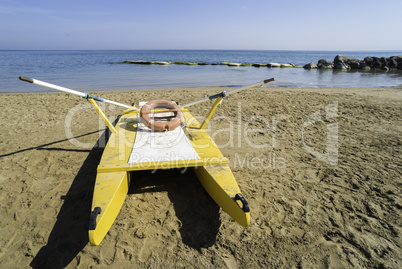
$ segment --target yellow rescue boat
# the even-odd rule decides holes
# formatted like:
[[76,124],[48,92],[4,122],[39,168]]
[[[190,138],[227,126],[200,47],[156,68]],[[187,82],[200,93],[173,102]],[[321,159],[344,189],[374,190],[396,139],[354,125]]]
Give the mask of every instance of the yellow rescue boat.
[[[20,77],[20,79],[37,85],[78,95],[87,99],[91,103],[110,129],[112,133],[106,146],[97,170],[97,175],[94,189],[89,228],[89,238],[91,245],[99,245],[113,224],[122,206],[127,195],[131,180],[136,180],[130,176],[132,171],[194,167],[197,176],[202,185],[217,204],[237,222],[243,226],[248,226],[250,222],[250,210],[249,205],[242,194],[226,159],[204,128],[224,97],[238,91],[261,86],[275,79],[270,79],[244,87],[223,92],[179,107],[170,101],[160,100],[155,101],[156,107],[144,102],[141,109],[101,98],[34,79]],[[115,126],[110,123],[95,101],[102,101],[127,108]],[[187,107],[209,100],[215,100],[213,105],[205,120],[200,124],[188,111]],[[156,130],[161,121],[166,123],[166,131]],[[147,112],[152,113],[152,117],[145,117],[144,112],[148,108]],[[181,118],[178,119],[178,111]]]

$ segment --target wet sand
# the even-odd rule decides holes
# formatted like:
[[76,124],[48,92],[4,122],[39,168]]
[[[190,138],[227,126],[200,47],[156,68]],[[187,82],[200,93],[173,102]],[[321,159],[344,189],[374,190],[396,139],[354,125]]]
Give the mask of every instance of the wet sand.
[[[402,165],[401,143],[402,139],[402,90],[395,88],[329,88],[311,89],[271,88],[267,87],[241,92],[225,98],[208,126],[209,132],[227,158],[243,194],[250,204],[251,224],[247,229],[240,226],[218,207],[203,189],[191,169],[147,172],[140,172],[135,174],[126,200],[116,220],[100,246],[89,246],[87,233],[96,171],[105,141],[105,127],[93,109],[81,98],[61,93],[0,94],[0,192],[0,268],[173,268],[400,268],[402,264]],[[108,99],[128,104],[142,100],[169,99],[178,100],[182,104],[220,92],[222,87],[138,91],[100,92],[94,93]],[[189,108],[194,116],[204,116],[209,110],[211,102]],[[106,104],[103,109],[112,121],[123,109]]]

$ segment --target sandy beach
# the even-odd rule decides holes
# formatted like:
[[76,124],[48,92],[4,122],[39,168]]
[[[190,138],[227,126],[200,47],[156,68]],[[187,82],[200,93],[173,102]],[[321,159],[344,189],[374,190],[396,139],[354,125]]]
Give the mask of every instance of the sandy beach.
[[[402,268],[402,109],[402,88],[321,88],[307,89],[262,87],[234,94],[224,100],[208,126],[211,135],[229,161],[240,188],[250,205],[251,225],[246,228],[241,227],[216,205],[199,183],[192,170],[147,171],[135,174],[126,200],[114,224],[101,244],[93,248],[88,242],[88,226],[96,171],[105,143],[105,126],[87,102],[81,98],[63,93],[0,94],[0,228],[0,268],[264,268]],[[230,88],[207,87],[138,91],[114,91],[92,93],[108,99],[128,104],[145,100],[162,99],[176,100],[183,104]],[[122,112],[121,108],[102,104],[102,109],[113,122]],[[194,116],[204,117],[212,103],[204,103],[190,108]]]

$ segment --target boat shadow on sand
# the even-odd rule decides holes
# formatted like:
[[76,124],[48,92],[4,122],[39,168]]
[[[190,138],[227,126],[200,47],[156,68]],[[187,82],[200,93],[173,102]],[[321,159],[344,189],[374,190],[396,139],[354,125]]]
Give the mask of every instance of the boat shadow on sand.
[[183,243],[193,248],[198,249],[211,246],[215,243],[217,234],[221,225],[220,216],[220,208],[212,199],[199,182],[192,167],[187,169],[175,169],[151,171],[139,171],[132,174],[132,179],[129,191],[129,194],[137,194],[151,192],[166,192],[173,205],[176,216],[181,222],[179,230]]
[[100,138],[95,146],[90,150],[88,155],[73,181],[66,195],[63,195],[61,198],[64,202],[58,214],[56,222],[47,240],[47,244],[40,249],[30,264],[31,268],[65,268],[89,242],[88,234],[89,220],[89,213],[91,209],[93,187],[95,183],[97,167],[101,158],[104,148],[99,146],[100,141],[106,141],[106,136],[108,131],[105,131]]
[[[220,225],[219,207],[209,196],[198,181],[192,168],[182,174],[182,170],[174,169],[152,173],[148,171],[138,171],[132,178],[129,195],[134,195],[138,193],[165,191],[173,204],[176,216],[181,222],[180,233],[184,244],[197,249],[214,245]],[[47,244],[40,249],[29,265],[33,268],[64,268],[69,265],[86,246],[89,242],[88,234],[89,220],[91,209],[93,189],[95,184],[97,167],[100,161],[103,151],[99,141],[105,141],[109,131],[105,131],[95,146],[90,152],[72,183],[66,195],[61,197],[64,201],[48,239]]]

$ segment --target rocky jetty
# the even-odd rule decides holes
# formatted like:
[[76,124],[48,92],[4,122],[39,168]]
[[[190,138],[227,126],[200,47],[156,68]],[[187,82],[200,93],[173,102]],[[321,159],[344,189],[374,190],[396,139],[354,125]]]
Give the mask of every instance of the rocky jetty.
[[298,66],[293,64],[271,63],[243,63],[221,62],[216,63],[198,62],[180,62],[158,61],[154,61],[134,60],[128,60],[130,61],[118,62],[113,62],[110,64],[130,64],[149,65],[153,64],[166,65],[172,64],[181,65],[226,65],[230,67],[250,66],[257,67],[263,67],[280,68],[291,67],[300,68],[303,66]]
[[[402,70],[402,55],[389,57],[367,57],[362,60],[347,57],[343,55],[337,55],[332,62],[328,61],[325,59],[320,59],[317,64],[313,62],[304,65],[303,68],[308,69],[333,69],[345,71],[354,70],[367,71],[371,70],[378,71],[378,70],[385,71],[389,71]],[[221,62],[212,63],[202,62],[180,62],[158,61],[130,60],[132,61],[116,62],[114,64],[120,63],[129,64],[136,64],[149,65],[153,64],[164,65],[168,65],[172,64],[193,66],[198,65],[226,65],[230,67],[250,66],[255,67],[283,68],[286,67],[303,67],[292,64],[274,63],[243,63]]]
[[402,70],[402,55],[389,57],[390,58],[382,57],[367,57],[362,60],[352,58],[348,58],[342,55],[337,55],[333,62],[329,62],[325,59],[319,60],[317,64],[313,63],[306,64],[304,67],[306,69],[312,69],[316,68],[323,69],[334,69],[346,71],[351,70],[356,70],[367,71],[372,70],[376,71],[380,70],[385,71]]

